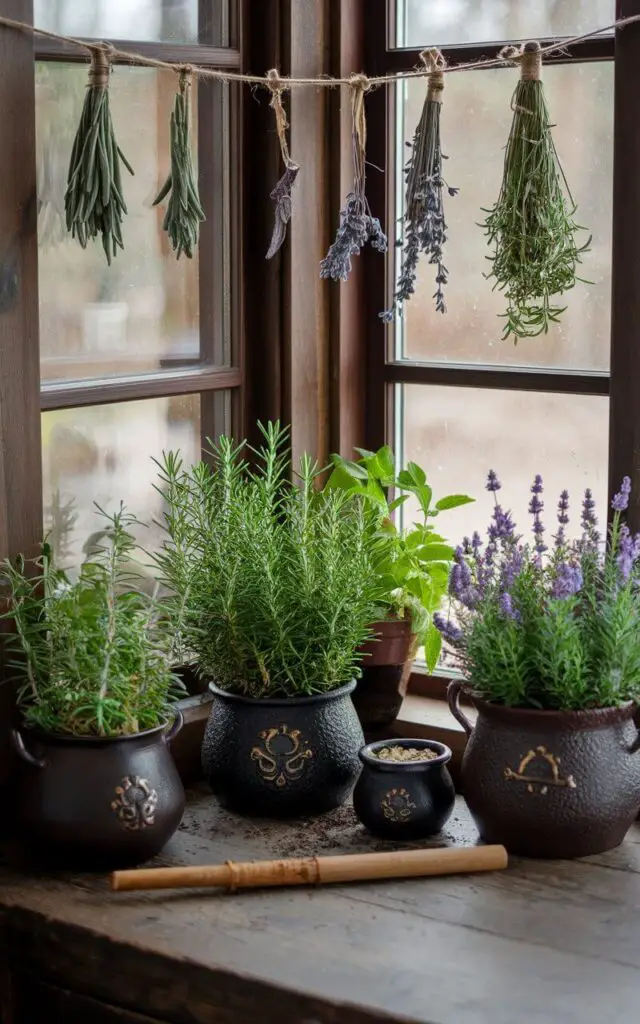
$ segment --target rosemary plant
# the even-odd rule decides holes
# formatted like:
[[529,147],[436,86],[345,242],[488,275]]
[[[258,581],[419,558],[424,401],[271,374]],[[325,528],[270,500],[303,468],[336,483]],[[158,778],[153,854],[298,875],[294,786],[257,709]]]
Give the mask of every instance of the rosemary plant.
[[520,56],[521,76],[512,100],[513,119],[505,156],[503,178],[499,197],[482,226],[494,251],[489,278],[495,278],[495,287],[504,292],[507,302],[504,338],[534,337],[547,332],[551,323],[557,322],[565,307],[556,306],[551,299],[572,288],[577,280],[576,268],[590,245],[591,237],[580,247],[576,241],[576,233],[582,229],[573,219],[576,209],[552,139],[550,119],[540,74],[539,43],[526,43]]
[[108,264],[122,247],[122,217],[127,211],[122,191],[120,160],[130,173],[134,173],[116,142],[110,110],[108,85],[110,69],[105,47],[97,47],[93,50],[89,79],[80,121],[73,145],[70,161],[65,199],[66,227],[85,249],[88,240],[100,235]]
[[171,171],[152,205],[156,206],[169,196],[163,225],[177,258],[184,252],[188,258],[192,258],[199,239],[200,223],[206,219],[200,200],[195,169],[193,163],[190,138],[190,111],[189,92],[191,85],[188,74],[181,72],[179,90],[175,98],[174,110],[171,115],[170,132]]
[[256,698],[308,695],[329,691],[346,683],[359,672],[357,650],[368,635],[380,590],[372,569],[375,543],[366,528],[368,510],[365,504],[343,493],[317,491],[318,467],[306,456],[302,457],[297,481],[289,479],[290,463],[285,451],[287,432],[276,423],[263,427],[264,445],[257,451],[250,450],[257,463],[252,469],[244,458],[245,447],[223,437],[208,450],[211,464],[202,462],[186,470],[178,454],[166,452],[160,465],[160,490],[168,503],[164,521],[169,538],[156,559],[163,581],[174,594],[175,620],[182,621],[181,646],[197,660],[200,673],[224,689]]
[[22,557],[4,563],[0,571],[0,580],[9,590],[9,610],[5,615],[15,625],[15,633],[5,640],[15,654],[12,663],[19,683],[18,699],[26,724],[51,732],[83,736],[116,736],[133,734],[162,724],[169,714],[169,700],[178,693],[180,683],[171,670],[171,640],[163,623],[164,607],[133,588],[137,580],[130,568],[135,541],[129,530],[136,520],[121,506],[119,511],[110,516],[100,510],[108,525],[105,545],[89,560],[85,561],[75,582],[54,565],[50,545],[44,542],[37,562],[29,566]]

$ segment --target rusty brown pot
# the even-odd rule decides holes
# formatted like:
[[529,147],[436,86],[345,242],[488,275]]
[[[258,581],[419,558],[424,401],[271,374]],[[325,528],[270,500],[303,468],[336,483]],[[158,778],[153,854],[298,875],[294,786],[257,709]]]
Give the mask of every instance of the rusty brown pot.
[[376,732],[387,728],[395,721],[405,696],[415,650],[415,636],[411,633],[411,620],[394,618],[379,621],[371,624],[376,634],[361,647],[363,674],[356,687],[352,699],[364,730],[368,732]]
[[569,712],[511,708],[473,700],[479,714],[474,727],[458,704],[462,682],[455,680],[448,687],[449,708],[469,737],[461,768],[461,789],[481,835],[486,842],[504,844],[511,853],[534,857],[574,858],[600,853],[618,846],[638,813],[640,799],[640,741],[633,721],[634,705]]

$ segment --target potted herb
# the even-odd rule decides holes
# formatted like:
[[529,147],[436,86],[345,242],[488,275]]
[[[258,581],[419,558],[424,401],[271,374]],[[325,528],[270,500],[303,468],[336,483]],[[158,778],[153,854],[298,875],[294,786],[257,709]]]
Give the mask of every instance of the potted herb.
[[[393,450],[386,446],[375,452],[357,449],[361,459],[354,461],[331,455],[333,469],[326,486],[359,496],[370,504],[374,514],[368,525],[381,541],[376,548],[375,572],[380,586],[380,597],[372,626],[373,636],[362,646],[363,672],[354,695],[354,702],[365,730],[380,730],[388,727],[396,718],[405,695],[412,664],[419,646],[423,648],[427,669],[432,672],[438,662],[441,649],[441,637],[431,618],[445,597],[454,550],[435,529],[434,521],[442,512],[470,503],[473,499],[461,494],[451,495],[435,501],[424,470],[412,461],[396,475]],[[393,512],[412,496],[420,509],[420,520],[403,529],[393,523]],[[399,493],[393,500],[388,499],[390,488]]]
[[[622,517],[629,501],[630,483],[627,477],[613,500],[613,518],[605,544],[600,543],[591,492],[586,490],[582,508],[582,535],[578,541],[568,541],[569,495],[564,490],[558,504],[558,526],[551,544],[545,544],[542,479],[535,477],[529,507],[533,520],[533,542],[525,544],[517,534],[511,515],[496,500],[500,484],[492,471],[486,487],[495,495],[495,505],[485,545],[477,534],[457,551],[450,584],[452,607],[449,620],[436,616],[437,625],[459,658],[464,680],[451,682],[448,694],[450,709],[469,735],[462,766],[462,789],[483,838],[527,856],[572,857],[598,853],[619,845],[640,807],[640,745],[632,716],[640,691],[640,595],[638,591],[640,536],[632,537]],[[474,728],[458,705],[461,689],[470,696],[479,713]]]
[[136,521],[123,509],[107,519],[104,542],[81,567],[75,581],[55,565],[47,542],[33,565],[21,558],[5,562],[0,573],[8,593],[9,617],[16,631],[6,642],[14,649],[19,686],[17,696],[23,724],[12,733],[14,745],[22,761],[16,804],[23,833],[36,847],[59,860],[89,868],[136,864],[156,855],[179,825],[184,808],[184,790],[166,744],[182,725],[182,716],[169,705],[177,682],[170,669],[171,642],[162,621],[163,608],[134,586],[131,557],[136,543],[129,529]]
[[303,456],[297,479],[291,479],[286,432],[277,423],[263,427],[264,446],[257,452],[223,437],[208,452],[209,460],[186,470],[177,454],[167,453],[161,465],[161,490],[166,500],[167,543],[157,559],[163,579],[173,592],[184,626],[181,644],[194,655],[200,674],[210,682],[213,701],[203,747],[203,765],[213,790],[224,805],[244,813],[282,816],[323,812],[339,806],[352,790],[358,771],[362,732],[351,698],[360,659],[357,651],[367,638],[379,587],[371,570],[374,544],[366,527],[369,506],[342,492],[317,490],[318,468]]

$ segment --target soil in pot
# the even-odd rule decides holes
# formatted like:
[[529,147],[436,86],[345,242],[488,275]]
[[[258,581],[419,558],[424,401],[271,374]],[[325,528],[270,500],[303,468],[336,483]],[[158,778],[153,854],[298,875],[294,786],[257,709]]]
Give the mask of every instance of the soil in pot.
[[440,831],[452,813],[455,797],[453,782],[446,766],[451,758],[451,750],[437,741],[417,739],[404,739],[397,741],[382,740],[365,746],[360,752],[363,769],[354,792],[354,809],[360,821],[376,836],[397,841],[423,839]]
[[213,699],[202,751],[203,769],[214,793],[225,807],[242,814],[280,818],[323,813],[339,807],[351,793],[359,771],[358,752],[365,740],[351,697],[355,686],[353,682],[334,691],[309,697],[256,700],[225,692],[210,684]]
[[640,744],[633,720],[633,706],[565,712],[509,708],[474,700],[479,715],[474,727],[458,705],[462,683],[454,680],[448,688],[449,707],[469,736],[461,768],[461,788],[483,840],[503,844],[513,853],[530,857],[563,858],[581,857],[601,853],[619,845],[640,809]]
[[362,646],[362,676],[358,681],[353,697],[353,701],[364,730],[368,732],[377,732],[387,729],[396,719],[405,696],[412,663],[415,653],[416,637],[412,634],[410,619],[386,619],[373,624],[375,635]]
[[45,858],[56,865],[84,870],[103,870],[140,864],[158,853],[177,829],[184,811],[185,799],[184,790],[167,744],[182,726],[182,716],[178,711],[173,725],[168,732],[163,726],[133,735],[112,738],[67,736],[25,730],[13,732],[13,742],[22,763],[17,782],[16,803],[20,833],[41,860]]

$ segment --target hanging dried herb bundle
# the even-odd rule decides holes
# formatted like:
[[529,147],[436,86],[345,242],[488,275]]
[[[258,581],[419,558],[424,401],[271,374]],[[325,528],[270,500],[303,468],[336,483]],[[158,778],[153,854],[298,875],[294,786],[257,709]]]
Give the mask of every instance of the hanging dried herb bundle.
[[275,204],[273,233],[267,253],[265,258],[271,259],[281,247],[286,237],[286,229],[292,213],[292,188],[299,171],[299,166],[290,158],[286,135],[288,124],[282,101],[282,84],[276,69],[272,69],[267,74],[268,85],[272,94],[270,105],[275,112],[276,126],[282,157],[285,167],[285,171],[270,194],[270,198]]
[[576,243],[576,233],[582,229],[573,219],[576,209],[557,155],[551,133],[551,125],[541,77],[541,59],[539,42],[529,42],[519,51],[502,51],[503,56],[519,59],[521,76],[512,100],[514,115],[506,150],[503,179],[499,197],[483,225],[490,244],[494,246],[493,267],[488,277],[496,279],[494,287],[504,292],[507,302],[504,338],[533,337],[547,332],[551,323],[557,322],[565,307],[554,305],[551,298],[570,290],[579,278],[575,272],[582,254],[588,250],[591,237],[580,248]]
[[162,226],[178,259],[183,252],[191,259],[199,239],[200,223],[206,219],[199,197],[197,179],[192,156],[190,136],[190,99],[191,76],[188,69],[182,69],[170,123],[170,141],[171,169],[163,186],[153,202],[154,207],[170,195]]
[[110,68],[107,47],[97,45],[93,50],[87,91],[71,155],[65,199],[66,227],[85,249],[88,240],[101,235],[103,247],[109,264],[119,248],[123,248],[121,225],[123,216],[127,211],[122,191],[120,168],[120,160],[130,173],[134,173],[116,142],[110,111],[108,89]]
[[444,88],[443,57],[438,51],[425,51],[421,56],[425,66],[429,68],[427,92],[420,119],[410,145],[411,155],[405,167],[406,188],[404,222],[404,240],[398,244],[403,246],[401,271],[391,309],[379,314],[384,322],[392,322],[396,314],[401,315],[404,303],[414,294],[418,262],[422,253],[428,258],[428,262],[436,267],[436,291],[433,296],[436,310],[444,314],[446,310],[443,287],[447,283],[448,271],[443,261],[443,251],[447,231],[444,214],[443,191],[446,187],[450,196],[455,196],[459,190],[447,185],[442,176],[442,161],[447,158],[442,154],[440,138],[440,115]]
[[362,247],[368,242],[378,251],[383,253],[387,251],[387,239],[377,218],[373,218],[365,193],[366,122],[364,108],[364,95],[369,85],[364,75],[352,76],[352,138],[354,173],[354,189],[347,195],[344,209],[340,213],[340,224],[335,238],[326,256],[321,262],[321,277],[336,280],[347,280],[351,267],[351,257],[359,254]]

